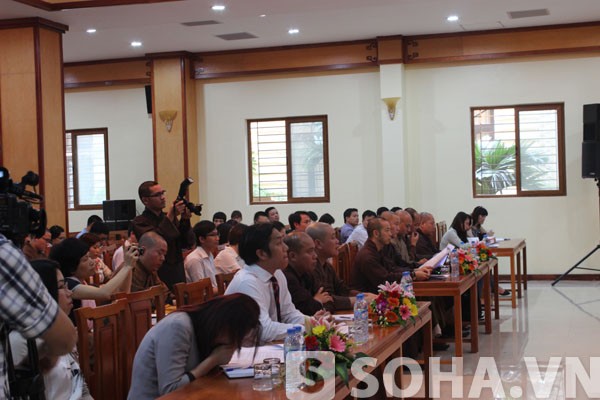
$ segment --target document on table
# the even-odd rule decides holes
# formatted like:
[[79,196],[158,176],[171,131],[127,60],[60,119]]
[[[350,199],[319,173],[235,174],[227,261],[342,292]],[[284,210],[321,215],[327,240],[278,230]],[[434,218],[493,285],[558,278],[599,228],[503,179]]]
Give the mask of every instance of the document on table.
[[282,363],[284,359],[283,345],[267,345],[256,347],[242,347],[239,352],[235,352],[229,363],[221,366],[228,378],[235,378],[250,377],[254,376],[253,367],[254,363],[262,363],[265,358],[279,358]]
[[433,257],[423,264],[424,267],[429,267],[436,268],[441,267],[441,266],[445,261],[449,253],[453,250],[455,246],[451,244],[448,244],[445,248],[435,255]]

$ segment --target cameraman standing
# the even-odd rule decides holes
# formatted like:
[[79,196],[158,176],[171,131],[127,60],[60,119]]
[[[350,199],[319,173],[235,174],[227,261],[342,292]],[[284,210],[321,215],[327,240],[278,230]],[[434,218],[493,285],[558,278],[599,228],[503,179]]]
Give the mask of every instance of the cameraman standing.
[[190,246],[189,239],[191,229],[190,218],[191,214],[182,200],[174,203],[166,214],[162,211],[166,206],[166,191],[155,181],[145,181],[137,188],[140,199],[145,206],[144,212],[132,221],[134,234],[139,239],[145,232],[154,231],[162,236],[167,244],[167,253],[163,264],[158,271],[159,278],[172,290],[173,285],[180,282],[185,282],[185,276],[182,253],[182,248]]
[[76,330],[66,314],[60,310],[57,304],[47,291],[38,274],[34,271],[20,251],[0,233],[0,391],[0,398],[11,398],[7,377],[7,371],[5,359],[6,333],[6,328],[17,331],[26,339],[41,338],[45,341],[40,351],[40,357],[46,357],[51,358],[71,352],[75,345],[77,338]]

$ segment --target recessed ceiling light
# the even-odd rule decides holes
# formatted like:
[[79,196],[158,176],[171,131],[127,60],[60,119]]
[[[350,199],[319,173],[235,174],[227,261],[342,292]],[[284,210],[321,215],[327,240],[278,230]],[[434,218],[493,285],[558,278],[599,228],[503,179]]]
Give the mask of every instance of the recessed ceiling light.
[[214,11],[224,11],[226,7],[223,5],[214,5],[210,8]]
[[260,15],[258,16],[262,18],[266,17],[266,14],[262,14]]
[[86,32],[90,34],[95,33],[96,33],[97,30],[94,28],[89,28],[91,29],[87,29]]
[[131,44],[132,47],[140,47],[142,46],[142,42],[138,41],[132,41]]
[[288,33],[292,35],[297,34],[299,33],[299,29],[295,28],[292,28],[288,30]]
[[452,22],[458,21],[459,19],[459,17],[455,15],[452,15],[447,17],[447,21]]

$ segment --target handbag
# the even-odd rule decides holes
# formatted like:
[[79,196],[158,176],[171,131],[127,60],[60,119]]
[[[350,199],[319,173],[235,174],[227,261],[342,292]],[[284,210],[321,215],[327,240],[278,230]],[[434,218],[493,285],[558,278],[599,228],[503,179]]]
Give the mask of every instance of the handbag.
[[6,359],[7,376],[12,400],[45,400],[45,389],[43,376],[39,367],[39,361],[37,347],[35,339],[27,339],[28,357],[28,368],[15,368],[13,361],[11,347],[9,341],[9,331],[5,324],[1,333],[3,346],[5,351]]

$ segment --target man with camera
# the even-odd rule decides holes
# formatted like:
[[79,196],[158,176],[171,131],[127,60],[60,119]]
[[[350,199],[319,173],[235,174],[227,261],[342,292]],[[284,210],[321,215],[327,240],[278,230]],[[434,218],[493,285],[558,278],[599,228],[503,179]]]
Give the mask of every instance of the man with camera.
[[132,221],[134,233],[139,240],[144,233],[151,231],[158,233],[166,241],[167,249],[164,262],[158,270],[158,276],[171,290],[174,284],[185,281],[185,276],[182,253],[182,248],[189,246],[189,237],[191,228],[190,221],[191,214],[184,201],[180,200],[173,203],[167,214],[162,211],[166,206],[166,191],[155,181],[146,181],[139,186],[138,191],[140,199],[145,206],[144,212]]

